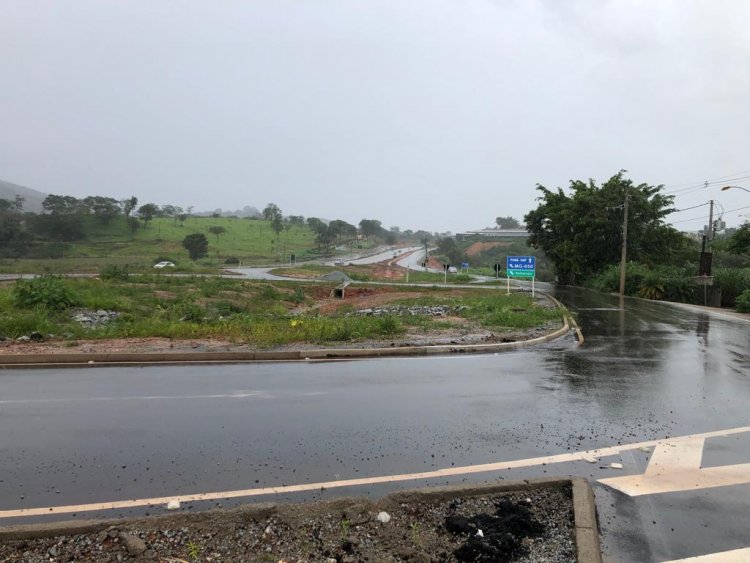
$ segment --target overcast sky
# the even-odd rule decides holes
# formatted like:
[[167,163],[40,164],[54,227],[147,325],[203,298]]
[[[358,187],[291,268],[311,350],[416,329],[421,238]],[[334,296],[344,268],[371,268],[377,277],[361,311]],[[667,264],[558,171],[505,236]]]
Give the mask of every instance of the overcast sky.
[[[666,185],[679,192],[676,207],[689,207],[716,198],[724,207],[728,224],[740,223],[750,207],[750,192],[718,191],[722,182],[694,191],[691,186],[723,176],[750,190],[750,1],[607,1],[372,0],[136,1],[0,0],[0,179],[55,194],[137,196],[141,202],[230,209],[276,202],[285,213],[358,221],[363,218],[379,218],[385,226],[455,232],[490,225],[499,214],[520,217],[535,205],[535,185],[566,186],[570,179],[605,179],[624,168],[635,181]],[[705,222],[706,206],[672,216],[681,229],[698,228]]]

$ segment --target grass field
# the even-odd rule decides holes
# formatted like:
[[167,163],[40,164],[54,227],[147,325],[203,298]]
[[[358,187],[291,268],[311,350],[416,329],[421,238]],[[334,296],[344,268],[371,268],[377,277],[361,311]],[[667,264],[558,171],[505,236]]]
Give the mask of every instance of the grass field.
[[[394,337],[405,332],[407,326],[427,328],[436,326],[435,318],[419,315],[404,317],[388,314],[379,317],[346,315],[353,310],[350,304],[331,314],[321,314],[314,305],[326,299],[334,285],[302,284],[291,282],[268,282],[207,277],[178,277],[143,275],[124,280],[66,279],[47,276],[31,280],[0,284],[0,337],[14,338],[36,332],[72,342],[78,339],[101,339],[122,337],[215,338],[228,339],[261,348],[298,342],[318,343],[347,342]],[[465,305],[459,316],[498,331],[540,326],[552,319],[559,319],[561,311],[540,307],[527,295],[475,290],[427,289],[420,296],[398,302],[405,305]],[[116,320],[96,329],[83,328],[71,318],[80,309],[117,311],[121,316]],[[379,288],[375,292],[401,291],[395,289]]]
[[[51,243],[48,248],[57,258],[0,259],[0,272],[60,273],[73,271],[84,272],[96,272],[105,264],[128,265],[131,271],[147,271],[160,259],[173,261],[181,271],[199,271],[221,267],[229,257],[235,257],[245,264],[288,262],[291,253],[300,259],[318,256],[313,233],[306,225],[292,226],[276,236],[268,221],[233,218],[191,217],[182,225],[170,218],[154,218],[145,229],[142,224],[134,234],[127,229],[123,218],[119,218],[108,225],[98,225],[89,218],[87,239],[70,243]],[[191,233],[204,233],[209,239],[209,256],[193,263],[180,242]],[[225,228],[226,232],[217,237],[208,231],[213,226]]]

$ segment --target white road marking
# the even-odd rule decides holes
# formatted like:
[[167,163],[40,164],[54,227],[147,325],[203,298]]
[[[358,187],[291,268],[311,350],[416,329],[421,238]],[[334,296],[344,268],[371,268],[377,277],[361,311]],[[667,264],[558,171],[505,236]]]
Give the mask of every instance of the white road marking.
[[667,561],[662,563],[747,563],[750,559],[750,548],[744,548],[740,549],[716,553],[676,560]]
[[696,436],[678,439],[658,444],[653,453],[646,470],[643,474],[603,479],[599,482],[632,496],[677,492],[750,483],[750,464],[740,464],[706,468],[700,468],[705,437]]
[[224,394],[196,395],[176,395],[168,396],[164,395],[144,396],[124,396],[102,397],[59,398],[49,399],[22,399],[0,400],[0,405],[52,403],[81,402],[94,401],[124,401],[141,400],[145,401],[152,400],[178,400],[211,399],[237,399],[254,397],[271,398],[275,398],[271,395],[265,394],[258,392],[244,392],[246,393]]
[[634,443],[577,452],[517,460],[467,466],[446,468],[432,471],[323,482],[218,492],[201,493],[185,495],[127,500],[75,505],[5,510],[0,511],[0,519],[75,513],[133,508],[168,504],[171,501],[186,502],[209,501],[245,497],[250,497],[348,487],[448,477],[568,462],[583,461],[591,457],[598,458],[617,455],[622,452],[647,447],[656,447],[679,440],[687,440],[712,438],[750,432],[750,427],[740,427],[675,438]]

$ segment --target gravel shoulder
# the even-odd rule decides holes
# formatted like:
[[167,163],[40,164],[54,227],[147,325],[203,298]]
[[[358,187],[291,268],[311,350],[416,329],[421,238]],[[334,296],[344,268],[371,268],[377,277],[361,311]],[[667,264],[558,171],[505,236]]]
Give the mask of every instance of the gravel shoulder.
[[362,497],[301,504],[251,505],[234,510],[172,515],[103,523],[82,533],[23,539],[4,540],[0,533],[0,561],[21,561],[32,563],[55,561],[97,562],[154,561],[174,563],[199,562],[246,562],[250,561],[352,563],[357,561],[406,562],[460,561],[535,562],[559,563],[577,561],[572,491],[570,484],[540,486],[528,485],[526,489],[501,492],[488,487],[444,492],[439,489],[392,494],[375,503]]

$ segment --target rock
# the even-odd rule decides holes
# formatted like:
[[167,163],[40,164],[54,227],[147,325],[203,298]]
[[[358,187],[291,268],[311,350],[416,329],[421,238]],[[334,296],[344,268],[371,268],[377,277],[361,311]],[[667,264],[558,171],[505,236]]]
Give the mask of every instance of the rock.
[[132,534],[126,533],[120,533],[119,537],[129,554],[134,556],[140,555],[145,552],[147,548],[145,542],[140,538]]
[[391,516],[386,512],[384,511],[380,511],[377,516],[377,520],[382,523],[387,523],[391,520]]
[[623,469],[623,464],[614,462],[610,464],[610,467],[613,469]]
[[30,342],[30,337],[25,335],[17,338],[16,341],[21,342]]
[[179,509],[181,505],[179,501],[177,500],[170,500],[167,504],[166,506],[167,510],[177,510]]
[[142,557],[146,560],[152,560],[156,559],[157,556],[155,551],[151,549],[149,549],[144,552],[143,553]]
[[37,331],[34,331],[30,333],[29,338],[31,341],[41,341],[45,339],[44,335]]
[[49,556],[55,558],[53,557],[57,557],[57,546],[52,546],[48,551]]

